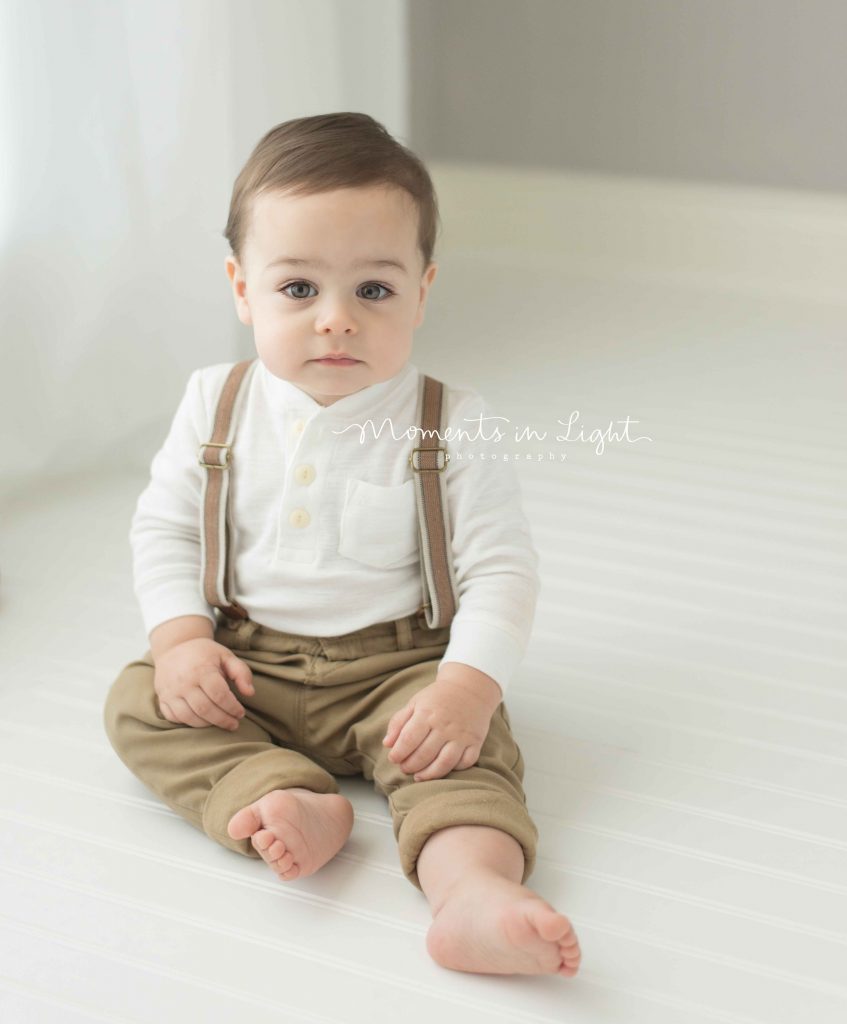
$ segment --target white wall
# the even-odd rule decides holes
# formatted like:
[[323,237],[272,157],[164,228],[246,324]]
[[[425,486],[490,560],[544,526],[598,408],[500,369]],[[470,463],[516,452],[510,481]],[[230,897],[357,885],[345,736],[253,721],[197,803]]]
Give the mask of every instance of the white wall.
[[233,180],[253,146],[270,127],[289,118],[334,110],[364,110],[402,139],[406,134],[405,5],[368,0],[263,0],[74,0],[1,0],[0,7],[0,331],[2,370],[0,385],[0,493],[13,490],[32,477],[132,465],[147,469],[192,368],[251,354],[251,333],[236,318],[223,265],[229,248],[223,236]]

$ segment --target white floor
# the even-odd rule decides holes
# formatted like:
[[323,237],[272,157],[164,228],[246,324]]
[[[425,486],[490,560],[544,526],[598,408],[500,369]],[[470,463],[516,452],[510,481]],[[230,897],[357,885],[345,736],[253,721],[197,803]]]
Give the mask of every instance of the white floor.
[[517,1021],[607,1024],[698,1024],[705,1021],[832,1024],[847,1019],[847,642],[845,638],[847,453],[841,428],[847,308],[599,274],[566,274],[498,256],[446,260],[414,359],[428,373],[477,386],[516,423],[552,431],[576,409],[587,432],[629,415],[649,442],[610,444],[601,456],[588,443],[536,441],[510,447],[545,460],[518,462],[544,579],[533,642],[507,700],[526,763],[528,804],[542,836],[531,887],[572,918],[584,950],[578,978],[477,976],[442,970],[424,952],[429,908],[399,871],[386,803],[363,779],[339,780],[357,810],[353,835],[338,857],[312,878],[282,885],[264,865],[221,848],[162,806],[118,760],[101,729],[102,696],[121,667],[147,647],[129,577],[128,524],[144,475],[75,477],[22,493],[3,509],[0,560],[0,656],[3,670],[0,771],[0,1018],[7,1024],[95,1021],[230,1023],[256,1012],[263,1020],[346,1024]]

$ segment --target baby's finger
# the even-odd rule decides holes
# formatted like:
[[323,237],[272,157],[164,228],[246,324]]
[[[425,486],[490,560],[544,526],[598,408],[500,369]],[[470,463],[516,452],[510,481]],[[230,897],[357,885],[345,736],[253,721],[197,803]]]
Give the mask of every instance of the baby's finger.
[[158,698],[159,711],[162,718],[169,721],[176,723],[177,720],[169,704],[160,698]]
[[201,684],[185,693],[184,698],[194,712],[207,723],[232,731],[237,727],[239,719],[225,712],[208,694]]
[[400,732],[413,713],[413,708],[407,705],[394,714],[390,720],[386,735],[383,740],[383,745],[390,746],[395,742]]
[[227,715],[239,721],[245,713],[243,706],[230,688],[228,683],[223,676],[218,675],[208,679],[204,679],[201,683],[201,687],[209,698]]
[[412,718],[403,728],[389,755],[389,760],[396,764],[401,764],[417,750],[421,743],[431,731],[430,726],[419,719]]
[[194,727],[203,727],[211,724],[196,713],[184,697],[179,696],[171,699],[172,712],[179,723],[188,725]]
[[414,781],[423,781],[445,777],[453,770],[461,758],[463,750],[458,743],[451,741],[443,746],[437,758],[430,765],[414,773]]
[[447,741],[441,733],[431,730],[417,748],[399,765],[406,774],[411,774],[426,768],[435,761]]
[[222,655],[222,662],[227,673],[244,694],[253,696],[255,693],[255,686],[253,682],[252,671],[247,664],[231,652]]

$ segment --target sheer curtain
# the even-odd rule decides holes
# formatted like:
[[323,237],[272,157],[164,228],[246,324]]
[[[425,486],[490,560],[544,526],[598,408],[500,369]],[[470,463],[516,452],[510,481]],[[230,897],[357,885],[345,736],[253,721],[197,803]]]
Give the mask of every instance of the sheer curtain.
[[0,343],[3,357],[0,379],[0,495],[55,475],[149,467],[192,368],[252,355],[251,331],[237,320],[223,266],[229,247],[222,236],[233,179],[256,141],[273,125],[289,118],[333,110],[363,110],[406,142],[406,3],[331,0],[0,0]]

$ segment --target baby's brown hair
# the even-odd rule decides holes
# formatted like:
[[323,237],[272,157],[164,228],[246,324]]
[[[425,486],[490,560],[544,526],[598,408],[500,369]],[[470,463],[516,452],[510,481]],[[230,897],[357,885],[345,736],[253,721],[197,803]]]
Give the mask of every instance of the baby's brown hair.
[[418,210],[418,245],[425,269],[432,260],[440,219],[434,186],[425,165],[413,152],[395,140],[382,125],[367,114],[356,112],[336,112],[293,119],[279,124],[268,131],[256,145],[234,183],[227,223],[223,232],[237,261],[243,265],[242,257],[253,197],[268,191],[281,190],[296,195],[316,194],[341,188],[383,185],[401,188],[410,196]]

